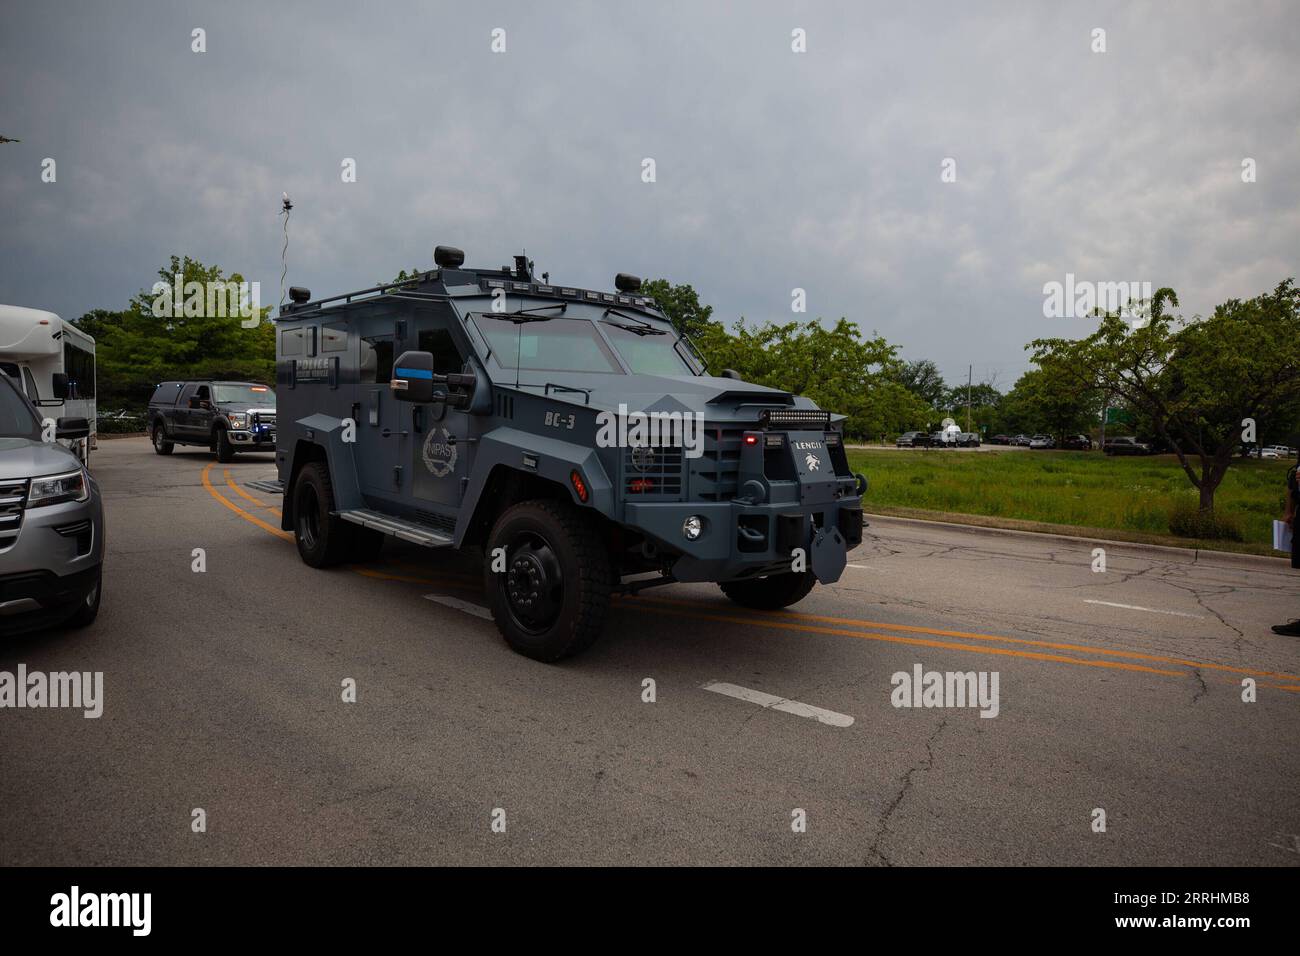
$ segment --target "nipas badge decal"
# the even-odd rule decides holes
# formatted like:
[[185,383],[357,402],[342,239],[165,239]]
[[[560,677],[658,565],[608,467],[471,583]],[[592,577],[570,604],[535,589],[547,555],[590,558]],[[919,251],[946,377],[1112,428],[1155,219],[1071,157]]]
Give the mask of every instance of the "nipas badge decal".
[[439,431],[431,430],[424,443],[422,450],[422,460],[433,477],[442,478],[454,472],[458,454],[457,445],[444,427],[440,431],[442,438],[438,440]]

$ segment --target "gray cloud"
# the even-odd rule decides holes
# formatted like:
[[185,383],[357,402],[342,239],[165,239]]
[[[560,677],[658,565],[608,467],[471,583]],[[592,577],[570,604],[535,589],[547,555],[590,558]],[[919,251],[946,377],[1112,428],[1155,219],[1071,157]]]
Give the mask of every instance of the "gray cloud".
[[[33,4],[6,8],[0,60],[0,133],[23,141],[0,146],[0,300],[76,316],[93,307],[121,307],[173,253],[193,255],[262,282],[264,302],[279,295],[279,192],[294,197],[289,280],[323,294],[369,285],[413,265],[428,266],[435,242],[462,244],[471,264],[501,265],[523,247],[559,281],[606,287],[617,270],[690,281],[724,318],[788,320],[791,288],[807,289],[810,315],[850,318],[964,379],[967,362],[1007,387],[1026,365],[1022,345],[1036,335],[1084,333],[1087,321],[1042,317],[1042,283],[1064,277],[1174,285],[1188,314],[1262,291],[1297,269],[1300,246],[1300,26],[1289,4],[666,4],[330,4]],[[507,30],[508,53],[489,53],[491,28]],[[40,160],[57,159],[58,183],[40,183]],[[790,53],[792,28],[808,31],[808,53]],[[958,182],[939,182],[943,157],[957,159]],[[1244,156],[1258,161],[1258,183],[1240,183]],[[192,28],[207,29],[208,53],[190,52]],[[357,159],[358,183],[340,182],[342,158]],[[640,182],[641,158],[656,159],[658,182]],[[1107,53],[1090,52],[1092,28],[1107,29]]]

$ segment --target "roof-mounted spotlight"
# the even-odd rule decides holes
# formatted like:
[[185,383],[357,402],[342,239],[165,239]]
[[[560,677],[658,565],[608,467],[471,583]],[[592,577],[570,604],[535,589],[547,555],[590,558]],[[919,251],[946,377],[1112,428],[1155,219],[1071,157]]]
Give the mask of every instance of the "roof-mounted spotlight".
[[454,247],[440,245],[435,248],[434,255],[434,262],[441,267],[454,269],[464,265],[464,252],[460,249]]
[[624,292],[633,292],[637,291],[641,288],[642,280],[638,277],[633,275],[622,273],[618,273],[615,278],[615,285],[618,290]]
[[311,294],[309,289],[304,287],[298,287],[294,286],[289,289],[289,296],[292,302],[296,304],[303,304],[311,300]]

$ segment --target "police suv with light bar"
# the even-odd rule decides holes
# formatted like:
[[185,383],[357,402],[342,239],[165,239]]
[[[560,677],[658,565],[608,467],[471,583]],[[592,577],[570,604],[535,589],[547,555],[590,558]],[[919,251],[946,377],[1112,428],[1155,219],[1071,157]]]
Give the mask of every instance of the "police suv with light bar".
[[526,257],[503,269],[467,269],[461,251],[439,246],[437,268],[406,281],[315,301],[296,287],[277,322],[277,478],[251,484],[283,494],[283,527],[294,532],[301,559],[315,567],[373,559],[387,535],[430,548],[481,548],[487,603],[508,644],[529,657],[552,662],[582,650],[600,634],[611,594],[675,582],[717,582],[731,599],[750,608],[779,608],[798,602],[818,583],[836,582],[862,536],[865,479],[850,472],[838,417],[789,392],[744,382],[728,370],[715,377],[632,276],[618,275],[613,293],[538,282]]

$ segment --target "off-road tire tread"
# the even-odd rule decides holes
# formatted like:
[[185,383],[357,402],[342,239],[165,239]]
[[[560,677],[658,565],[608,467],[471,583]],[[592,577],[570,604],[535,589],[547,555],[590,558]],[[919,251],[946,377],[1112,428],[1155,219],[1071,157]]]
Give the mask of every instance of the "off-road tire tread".
[[[593,520],[587,515],[567,503],[546,499],[534,499],[517,503],[506,509],[494,523],[488,542],[488,553],[485,562],[485,585],[492,594],[496,584],[491,567],[491,549],[495,546],[497,530],[520,512],[535,509],[545,512],[556,522],[572,544],[578,569],[579,608],[570,634],[560,647],[540,656],[535,650],[517,647],[506,638],[517,651],[538,660],[553,663],[578,654],[590,647],[603,631],[612,592],[612,575],[607,548]],[[497,621],[504,635],[506,627]],[[566,587],[572,587],[572,582],[566,582]]]

